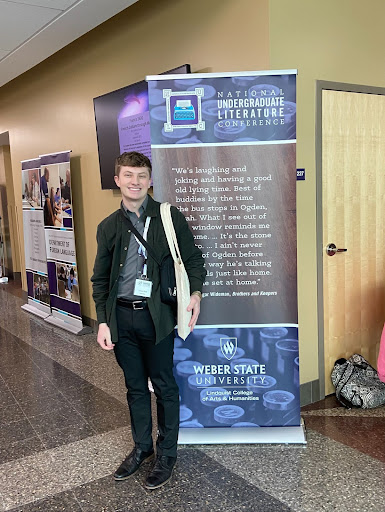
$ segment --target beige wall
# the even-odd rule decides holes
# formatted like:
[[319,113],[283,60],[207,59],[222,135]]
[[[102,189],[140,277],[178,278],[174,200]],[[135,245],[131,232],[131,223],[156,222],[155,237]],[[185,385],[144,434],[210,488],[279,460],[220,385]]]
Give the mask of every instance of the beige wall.
[[269,6],[270,18],[270,65],[272,69],[298,68],[297,109],[297,167],[306,168],[306,181],[298,183],[297,192],[299,300],[300,349],[301,363],[301,382],[307,382],[318,378],[318,345],[316,267],[316,201],[315,152],[315,106],[316,80],[323,80],[385,87],[384,57],[385,39],[385,2],[381,0],[368,0],[364,3],[360,0],[289,0],[270,0]]
[[[95,319],[95,312],[91,297],[90,279],[96,248],[95,236],[97,223],[119,206],[119,193],[101,190],[92,98],[143,79],[146,74],[156,74],[184,63],[190,63],[193,71],[235,71],[269,69],[268,30],[268,0],[197,0],[192,3],[186,0],[140,0],[139,2],[70,45],[30,71],[0,89],[0,134],[9,130],[16,204],[19,209],[19,220],[21,225],[21,184],[20,161],[46,153],[68,149],[72,149],[72,186],[78,262],[83,314]],[[22,235],[18,240],[22,247]],[[184,29],[187,21],[189,30]]]

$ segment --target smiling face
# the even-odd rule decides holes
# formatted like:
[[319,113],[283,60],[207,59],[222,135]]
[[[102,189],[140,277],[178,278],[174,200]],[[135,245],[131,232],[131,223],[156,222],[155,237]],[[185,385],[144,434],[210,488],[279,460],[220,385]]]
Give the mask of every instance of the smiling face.
[[119,175],[114,177],[116,185],[120,188],[122,195],[123,202],[130,211],[136,210],[143,202],[150,187],[151,181],[149,169],[146,167],[141,167],[121,166],[120,169]]

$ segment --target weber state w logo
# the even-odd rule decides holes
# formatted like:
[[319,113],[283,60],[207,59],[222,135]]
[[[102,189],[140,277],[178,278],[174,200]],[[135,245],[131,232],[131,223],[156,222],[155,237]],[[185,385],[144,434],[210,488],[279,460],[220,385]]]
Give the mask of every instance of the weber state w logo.
[[224,338],[220,338],[220,342],[221,350],[222,353],[226,359],[231,360],[235,354],[237,349],[237,338],[235,337],[222,337]]

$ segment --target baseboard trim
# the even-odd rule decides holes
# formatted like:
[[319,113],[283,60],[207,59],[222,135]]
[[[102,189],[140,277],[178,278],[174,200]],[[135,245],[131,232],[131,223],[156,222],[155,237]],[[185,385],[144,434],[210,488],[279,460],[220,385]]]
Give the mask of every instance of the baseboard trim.
[[85,315],[82,315],[82,318],[83,324],[92,328],[94,332],[97,332],[98,328],[98,322],[95,320]]
[[21,280],[21,273],[19,273],[13,272],[13,270],[7,267],[4,267],[4,276],[7,276],[9,279],[16,280],[16,278],[15,274],[19,274]]
[[325,397],[321,397],[320,392],[320,382],[318,378],[317,380],[311,381],[300,385],[300,405],[303,406],[308,405],[315,402],[320,400]]

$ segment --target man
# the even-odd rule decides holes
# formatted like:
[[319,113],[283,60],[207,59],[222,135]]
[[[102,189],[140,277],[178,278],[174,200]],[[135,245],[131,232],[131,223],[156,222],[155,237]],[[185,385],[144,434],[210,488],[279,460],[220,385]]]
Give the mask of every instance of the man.
[[72,292],[73,288],[73,285],[77,285],[78,283],[76,278],[75,277],[74,269],[71,267],[68,278],[67,283],[68,290]]
[[60,280],[66,282],[67,282],[67,279],[65,270],[63,266],[61,266],[58,273],[58,280]]
[[[97,235],[98,249],[92,278],[94,298],[99,325],[97,341],[104,350],[114,350],[117,361],[123,370],[125,377],[134,448],[114,474],[115,481],[125,480],[136,472],[144,461],[154,456],[152,436],[151,397],[148,388],[148,377],[153,385],[157,401],[158,435],[156,443],[156,460],[146,479],[145,488],[154,489],[165,484],[171,477],[176,458],[176,449],[179,425],[179,391],[173,375],[173,354],[175,315],[172,307],[161,302],[160,295],[160,272],[157,264],[131,232],[132,224],[150,246],[154,247],[161,261],[169,252],[160,214],[160,203],[154,201],[148,194],[151,182],[151,163],[147,157],[137,152],[129,152],[118,157],[115,166],[115,182],[120,189],[122,197],[121,208],[108,217],[98,226]],[[201,291],[206,273],[201,251],[195,246],[193,237],[185,218],[176,208],[172,206],[172,216],[180,250],[190,281],[191,296],[188,311],[193,311],[189,329],[194,330],[200,310]]]
[[47,167],[45,167],[44,170],[43,176],[41,176],[40,180],[41,190],[44,197],[48,197],[48,189],[49,175],[49,171]]
[[71,189],[70,172],[67,168],[66,173],[66,179],[65,183],[62,187],[61,192],[62,200],[66,203],[70,203],[71,201]]

